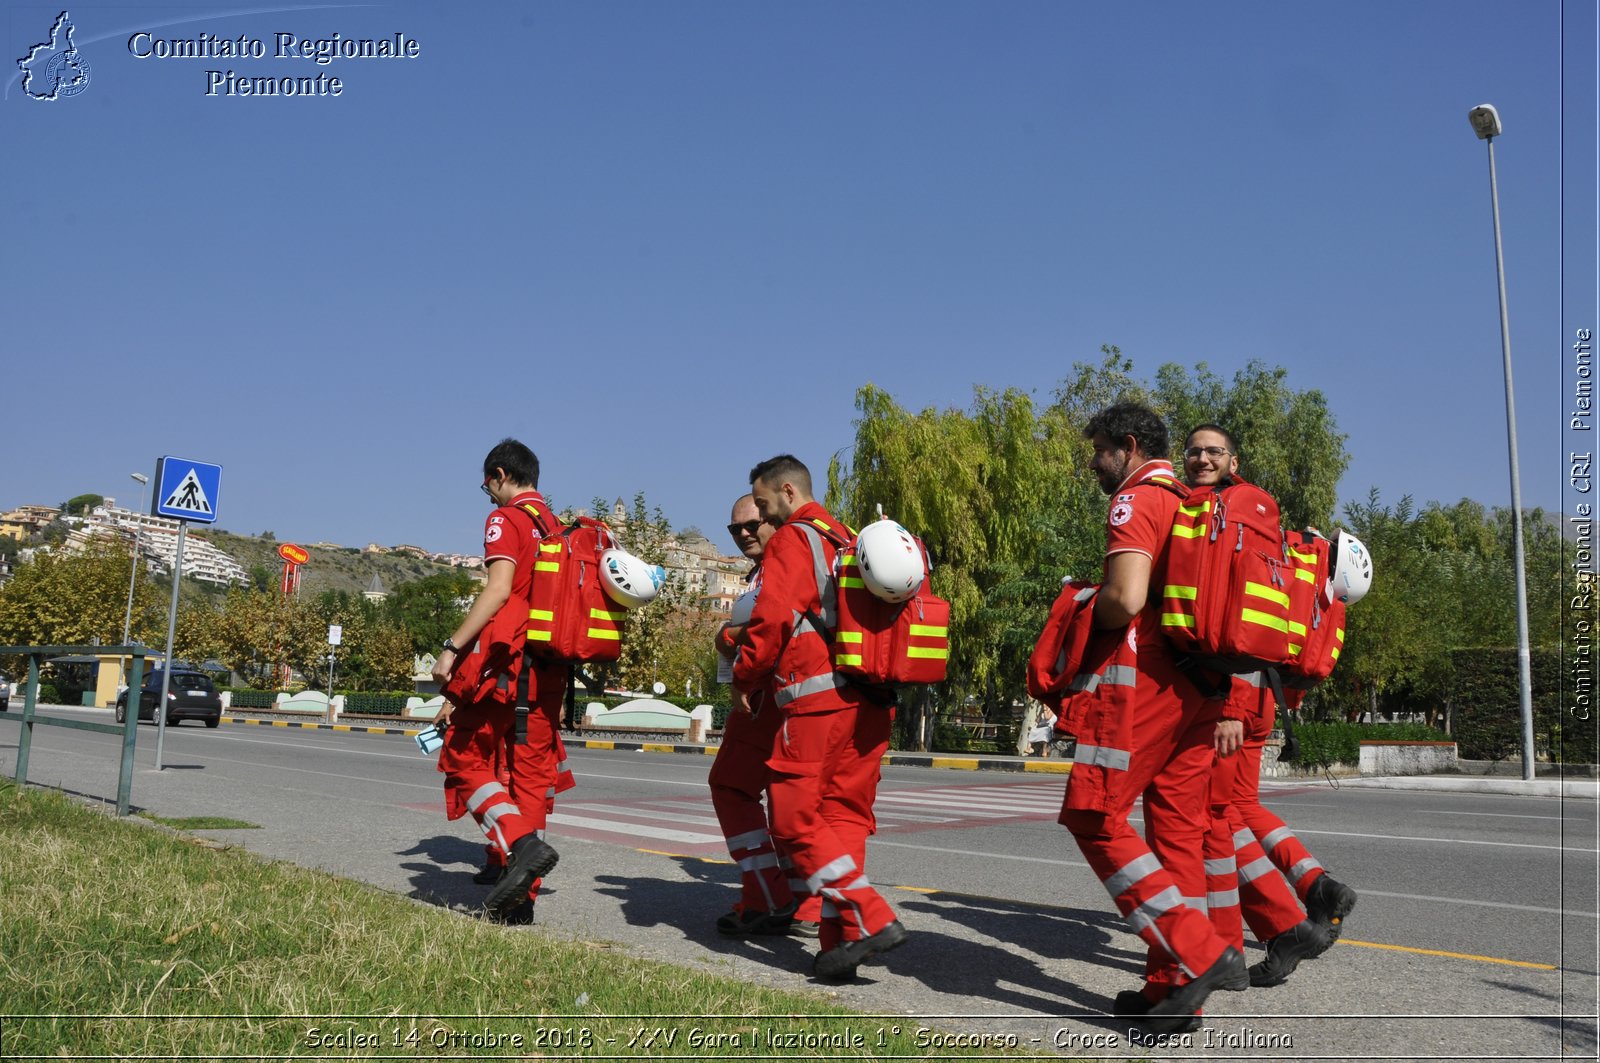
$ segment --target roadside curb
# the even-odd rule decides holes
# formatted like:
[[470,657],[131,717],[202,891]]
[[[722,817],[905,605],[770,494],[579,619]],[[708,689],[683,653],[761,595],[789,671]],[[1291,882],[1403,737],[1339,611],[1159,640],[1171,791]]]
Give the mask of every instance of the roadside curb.
[[411,728],[360,726],[296,720],[263,719],[222,715],[221,722],[227,723],[285,728],[319,729],[341,732],[400,735],[416,735],[422,728]]

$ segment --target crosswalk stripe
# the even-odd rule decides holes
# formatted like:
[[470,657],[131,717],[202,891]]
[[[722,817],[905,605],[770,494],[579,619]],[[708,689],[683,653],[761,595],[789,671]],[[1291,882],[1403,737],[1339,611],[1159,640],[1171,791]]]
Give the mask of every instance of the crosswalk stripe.
[[547,817],[551,823],[561,826],[584,828],[601,832],[636,837],[643,837],[686,844],[721,844],[725,841],[720,834],[710,834],[696,833],[640,824],[628,824],[617,821],[577,816],[556,812]]
[[1000,817],[1011,815],[1020,815],[1041,810],[994,802],[981,802],[964,799],[958,800],[916,797],[901,793],[887,794],[880,793],[877,798],[880,803],[885,801],[912,804],[922,807],[934,807],[943,808],[969,815],[984,815]]
[[683,824],[703,824],[709,826],[719,826],[719,821],[713,816],[699,816],[689,815],[682,811],[660,811],[631,807],[622,807],[594,804],[561,804],[560,807],[567,811],[597,812],[649,819],[660,819]]

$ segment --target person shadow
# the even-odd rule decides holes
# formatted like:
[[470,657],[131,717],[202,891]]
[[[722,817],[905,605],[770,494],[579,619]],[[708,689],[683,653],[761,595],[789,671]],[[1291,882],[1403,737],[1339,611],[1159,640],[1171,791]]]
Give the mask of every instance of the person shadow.
[[481,906],[487,887],[472,882],[472,875],[484,862],[484,845],[453,834],[439,834],[419,839],[413,847],[395,852],[398,857],[420,857],[420,860],[402,860],[399,867],[409,875],[411,887],[407,895],[414,899],[448,908],[469,910]]

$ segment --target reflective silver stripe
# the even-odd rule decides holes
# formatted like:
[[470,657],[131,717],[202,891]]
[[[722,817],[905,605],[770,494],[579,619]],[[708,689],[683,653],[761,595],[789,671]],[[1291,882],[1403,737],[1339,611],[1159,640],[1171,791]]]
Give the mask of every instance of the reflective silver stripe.
[[770,836],[767,830],[759,829],[727,838],[727,846],[730,852],[751,849],[758,849],[770,843]]
[[1081,673],[1075,677],[1069,689],[1079,692],[1092,692],[1102,685],[1134,687],[1137,681],[1137,668],[1123,665],[1109,665],[1100,673]]
[[493,825],[497,825],[498,819],[505,815],[522,815],[517,805],[508,800],[485,808],[481,813],[482,820],[486,828]]
[[1222,892],[1208,892],[1206,900],[1208,909],[1217,909],[1238,907],[1240,903],[1240,895],[1238,890],[1231,890]]
[[1160,860],[1152,853],[1146,853],[1127,863],[1105,879],[1104,886],[1114,899],[1143,879],[1161,869]]
[[1208,859],[1204,861],[1204,870],[1206,875],[1221,875],[1235,873],[1237,869],[1236,859],[1232,856],[1225,859]]
[[1291,882],[1297,884],[1306,875],[1315,870],[1323,870],[1322,865],[1312,857],[1309,856],[1293,865],[1289,872],[1288,876]]
[[809,524],[797,521],[796,525],[806,537],[811,552],[820,605],[819,614],[825,626],[830,630],[837,626],[836,591],[831,565],[827,561],[821,533]]
[[1268,858],[1262,857],[1239,869],[1238,876],[1240,883],[1249,883],[1262,876],[1275,871],[1276,867]]
[[1255,837],[1251,831],[1247,828],[1242,828],[1233,835],[1233,843],[1236,850],[1243,849],[1255,841]]
[[848,891],[863,888],[871,888],[871,883],[865,874],[863,874],[848,884],[834,887],[841,891]]
[[1153,898],[1136,906],[1125,918],[1136,933],[1149,929],[1154,929],[1156,920],[1170,911],[1185,906],[1185,900],[1176,887],[1169,887]]
[[821,893],[823,883],[835,881],[858,868],[851,855],[846,854],[837,858],[822,868],[816,873],[805,880],[804,886],[807,893]]
[[1295,837],[1292,832],[1286,825],[1272,831],[1260,840],[1264,849],[1269,852],[1276,848],[1276,846],[1285,840]]
[[567,760],[562,760],[557,765],[557,774],[559,775],[565,773],[569,770]]
[[825,691],[839,689],[846,685],[846,680],[830,671],[781,688],[775,693],[774,702],[776,706],[783,707],[800,697]]
[[1076,747],[1073,760],[1077,763],[1100,766],[1115,770],[1127,771],[1130,763],[1130,755],[1128,751],[1107,747],[1096,746],[1079,743]]
[[1264,672],[1258,671],[1257,672],[1238,674],[1237,677],[1253,687],[1260,688],[1266,683],[1266,678]]
[[499,782],[490,782],[481,786],[468,798],[467,805],[469,812],[476,813],[483,803],[497,794],[506,793],[505,789]]
[[1074,600],[1080,603],[1085,601],[1096,593],[1099,588],[1091,585],[1082,589],[1074,596]]
[[767,853],[741,859],[737,862],[741,871],[754,871],[777,866],[777,860],[775,854]]
[[823,918],[839,918],[839,913],[837,908],[830,899],[824,899],[821,904],[821,914]]
[[1201,897],[1194,897],[1184,896],[1182,899],[1185,906],[1202,914],[1207,914],[1208,910],[1207,905],[1207,898]]

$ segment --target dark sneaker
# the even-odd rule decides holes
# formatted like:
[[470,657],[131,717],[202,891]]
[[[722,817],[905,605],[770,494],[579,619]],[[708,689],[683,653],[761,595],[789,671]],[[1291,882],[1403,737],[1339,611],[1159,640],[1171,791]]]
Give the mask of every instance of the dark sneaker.
[[500,877],[505,872],[506,864],[487,863],[484,867],[473,875],[472,880],[475,884],[486,885],[491,885],[498,881]]
[[853,977],[858,966],[872,956],[889,951],[903,944],[908,938],[908,932],[899,921],[893,921],[880,931],[868,937],[841,944],[818,955],[814,962],[814,973],[816,977],[831,981],[842,981]]
[[1332,945],[1328,930],[1319,924],[1306,920],[1267,941],[1265,959],[1249,967],[1249,984],[1254,987],[1269,987],[1283,984],[1298,966],[1301,960],[1318,955]]
[[[1140,1018],[1145,1016],[1152,1007],[1151,1002],[1139,990],[1125,990],[1118,993],[1115,999],[1112,1012],[1114,1016],[1125,1018]],[[1188,1023],[1178,1028],[1175,1032],[1185,1033],[1196,1032],[1202,1027],[1202,1021],[1200,1015],[1191,1015]]]
[[777,935],[789,932],[798,904],[793,902],[777,910],[746,911],[737,906],[733,910],[717,919],[716,928],[719,933],[730,936],[748,936]]
[[543,877],[558,863],[559,856],[555,849],[533,834],[527,834],[513,844],[506,872],[490,891],[485,900],[485,909],[492,916],[502,916],[519,904],[527,900],[528,890],[535,880]]
[[816,921],[795,920],[788,926],[788,932],[791,936],[795,936],[816,939],[820,934],[820,923]]
[[1316,951],[1307,954],[1307,958],[1318,956],[1340,937],[1342,930],[1342,922],[1353,909],[1357,901],[1357,892],[1334,879],[1325,872],[1316,878],[1306,895],[1305,904],[1309,920],[1325,929],[1328,935],[1326,944]]
[[1194,1018],[1206,999],[1214,991],[1220,989],[1235,990],[1248,988],[1248,975],[1243,957],[1238,950],[1228,947],[1208,969],[1193,980],[1171,990],[1166,998],[1150,1006],[1144,1017],[1145,1027],[1156,1033],[1180,1031]]

